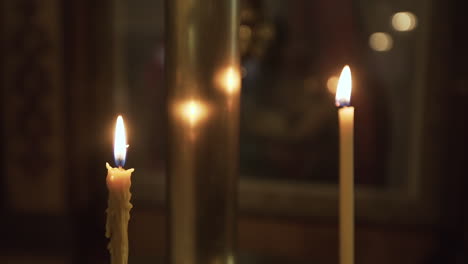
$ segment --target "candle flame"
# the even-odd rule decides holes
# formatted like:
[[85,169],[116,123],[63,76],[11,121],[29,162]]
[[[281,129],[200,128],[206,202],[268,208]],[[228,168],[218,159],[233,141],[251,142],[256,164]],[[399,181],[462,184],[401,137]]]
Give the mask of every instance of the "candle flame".
[[114,157],[116,165],[120,167],[123,167],[125,163],[127,147],[128,147],[124,123],[121,115],[120,114],[117,118],[116,123],[114,141]]
[[349,106],[350,104],[350,100],[352,88],[352,80],[350,68],[347,64],[343,69],[339,78],[337,88],[336,97],[335,99],[337,108],[338,107],[342,107]]

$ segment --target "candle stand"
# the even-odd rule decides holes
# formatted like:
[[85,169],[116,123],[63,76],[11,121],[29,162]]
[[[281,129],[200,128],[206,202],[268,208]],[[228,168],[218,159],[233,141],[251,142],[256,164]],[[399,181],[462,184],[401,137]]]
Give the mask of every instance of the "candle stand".
[[237,186],[239,98],[239,68],[238,43],[237,39],[239,22],[238,11],[238,0],[171,0],[166,2],[166,66],[165,81],[167,86],[169,134],[168,165],[169,249],[169,264],[234,264],[236,194]]

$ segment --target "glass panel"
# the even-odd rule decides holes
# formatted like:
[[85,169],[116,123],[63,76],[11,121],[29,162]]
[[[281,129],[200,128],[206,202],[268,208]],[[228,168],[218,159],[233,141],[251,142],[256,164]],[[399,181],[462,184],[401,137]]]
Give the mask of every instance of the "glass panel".
[[[345,64],[350,64],[353,78],[352,105],[356,107],[355,134],[356,182],[361,185],[375,187],[405,187],[408,183],[411,171],[417,162],[419,140],[414,136],[421,123],[421,99],[423,92],[421,81],[424,76],[426,26],[418,17],[426,11],[421,6],[422,0],[412,4],[395,1],[336,0],[319,1],[297,0],[242,0],[240,37],[243,77],[241,117],[241,137],[240,170],[242,179],[271,180],[293,183],[337,184],[338,159],[337,110],[334,104],[334,94],[339,73]],[[164,190],[165,124],[163,71],[164,53],[163,0],[140,0],[136,1],[117,1],[115,31],[121,46],[122,80],[129,99],[128,113],[131,130],[129,165],[138,168],[138,176],[134,180],[134,188],[140,189],[134,198],[155,199],[154,189]],[[158,192],[156,199],[163,199],[164,193]]]

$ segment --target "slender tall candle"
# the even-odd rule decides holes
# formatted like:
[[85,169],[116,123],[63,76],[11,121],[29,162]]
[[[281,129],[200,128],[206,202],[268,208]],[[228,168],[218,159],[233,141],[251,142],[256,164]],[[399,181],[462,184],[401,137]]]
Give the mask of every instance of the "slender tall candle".
[[133,206],[130,202],[131,196],[130,190],[131,182],[131,174],[134,170],[133,168],[126,170],[123,168],[125,161],[127,144],[124,125],[122,117],[118,115],[116,126],[114,144],[114,156],[117,168],[112,168],[107,162],[106,165],[108,172],[106,180],[109,193],[107,213],[106,232],[106,237],[111,239],[108,245],[111,257],[111,264],[128,264],[128,222],[130,218],[130,210]]
[[350,106],[350,100],[352,85],[351,72],[349,66],[346,65],[343,69],[339,80],[336,95],[336,106],[338,106],[340,147],[339,192],[340,246],[340,264],[354,264],[354,177],[353,154],[354,150],[353,146],[354,114],[354,107]]

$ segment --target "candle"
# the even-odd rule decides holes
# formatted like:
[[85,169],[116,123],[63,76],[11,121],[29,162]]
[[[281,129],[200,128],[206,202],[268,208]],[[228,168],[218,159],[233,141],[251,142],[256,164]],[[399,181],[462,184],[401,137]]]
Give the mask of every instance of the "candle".
[[339,181],[339,209],[340,251],[340,264],[354,264],[354,177],[353,154],[354,150],[353,145],[354,115],[354,107],[350,107],[350,100],[352,85],[351,72],[349,66],[345,66],[342,71],[338,84],[336,95],[336,106],[339,107],[338,113],[339,117],[340,158]]
[[108,246],[110,252],[112,264],[128,264],[128,222],[130,218],[130,210],[133,206],[130,202],[131,195],[130,191],[131,181],[131,175],[134,169],[125,170],[123,167],[125,162],[127,144],[126,141],[125,129],[122,117],[118,116],[116,124],[114,143],[114,157],[117,168],[111,167],[107,162],[106,165],[108,172],[106,180],[109,193],[107,213],[106,232],[106,237],[110,239]]

